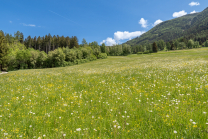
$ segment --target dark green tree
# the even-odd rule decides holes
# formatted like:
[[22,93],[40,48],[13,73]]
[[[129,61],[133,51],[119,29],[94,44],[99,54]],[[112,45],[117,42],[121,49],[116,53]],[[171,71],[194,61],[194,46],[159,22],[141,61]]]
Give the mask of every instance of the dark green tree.
[[171,45],[171,49],[169,50],[175,50],[175,46],[173,42]]
[[102,43],[101,48],[101,53],[106,53],[106,48],[105,43]]
[[8,47],[7,47],[5,38],[3,32],[0,32],[0,70],[2,70],[2,66],[3,67],[5,63],[4,62],[5,60],[4,59],[8,52]]
[[72,36],[71,40],[70,41],[70,48],[75,48],[73,47],[78,48],[79,48],[78,40],[76,36]]
[[152,48],[153,52],[157,52],[158,50],[156,42],[154,42],[152,46],[154,46]]
[[171,49],[171,46],[169,42],[167,42],[166,45],[166,49],[169,50]]

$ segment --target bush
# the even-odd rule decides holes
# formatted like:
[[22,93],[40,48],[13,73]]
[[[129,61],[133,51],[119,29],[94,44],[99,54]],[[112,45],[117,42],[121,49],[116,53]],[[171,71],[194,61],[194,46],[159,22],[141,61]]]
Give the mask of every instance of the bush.
[[98,60],[97,59],[97,57],[95,55],[91,54],[87,59],[90,61]]
[[36,65],[37,63],[37,67],[41,68],[46,67],[46,64],[45,64],[48,57],[46,53],[43,51],[41,51],[38,56],[37,61]]
[[98,55],[98,59],[106,59],[107,58],[107,54],[105,53],[101,53]]
[[83,54],[81,50],[77,49],[76,48],[76,52],[77,56],[76,54],[77,59],[82,59],[83,58]]
[[85,48],[81,48],[82,54],[84,59],[85,59],[91,54],[87,51],[89,50]]
[[64,61],[63,66],[63,67],[75,65],[71,62]]
[[48,54],[48,58],[47,62],[49,63],[47,63],[49,67],[59,67],[63,65],[64,65],[65,58],[65,54],[64,54],[62,49],[60,48],[56,49],[54,51],[50,51]]
[[141,52],[137,52],[137,55],[144,54]]
[[150,52],[149,51],[145,51],[145,52],[142,53],[144,54],[150,54]]
[[37,61],[37,60],[39,56],[39,51],[32,49],[30,49],[30,52],[31,56],[29,62],[29,68],[36,68],[37,64],[36,65]]

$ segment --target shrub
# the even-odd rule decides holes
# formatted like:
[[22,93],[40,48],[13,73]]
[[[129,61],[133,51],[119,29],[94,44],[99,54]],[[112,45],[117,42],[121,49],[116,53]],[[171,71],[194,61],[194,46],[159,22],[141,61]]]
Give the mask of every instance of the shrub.
[[149,54],[150,52],[149,51],[145,51],[145,52],[142,53],[144,54]]
[[106,59],[107,58],[107,54],[105,53],[101,53],[98,55],[98,59]]
[[36,62],[37,66],[38,67],[43,68],[41,67],[46,67],[45,63],[47,59],[48,56],[47,55],[44,51],[43,51],[39,52],[39,54],[37,60],[37,64]]
[[59,67],[63,65],[64,65],[65,58],[65,54],[64,54],[62,49],[60,48],[56,49],[54,51],[50,51],[48,54],[48,61],[47,59],[48,63],[48,66],[51,67]]
[[87,59],[90,61],[98,60],[97,59],[97,57],[95,55],[91,54]]
[[141,52],[137,52],[137,55],[144,54]]
[[66,48],[64,51],[65,55],[65,61],[70,62],[68,61],[73,62],[75,62],[73,61],[77,59],[77,54],[75,50],[73,49]]

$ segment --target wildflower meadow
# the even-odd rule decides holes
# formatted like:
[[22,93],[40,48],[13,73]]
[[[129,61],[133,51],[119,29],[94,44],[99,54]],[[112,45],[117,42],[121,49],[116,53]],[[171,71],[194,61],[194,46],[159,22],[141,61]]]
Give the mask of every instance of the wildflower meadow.
[[90,138],[94,139],[117,138],[129,139],[138,138],[144,139],[175,138],[191,139],[197,138],[208,139],[208,48],[201,48],[199,49],[183,50],[167,52],[161,52],[149,54],[122,56],[110,56],[106,59],[98,60],[79,65],[57,68],[39,69],[12,71],[7,74],[0,75],[0,138],[27,138],[31,139],[70,138],[78,139]]

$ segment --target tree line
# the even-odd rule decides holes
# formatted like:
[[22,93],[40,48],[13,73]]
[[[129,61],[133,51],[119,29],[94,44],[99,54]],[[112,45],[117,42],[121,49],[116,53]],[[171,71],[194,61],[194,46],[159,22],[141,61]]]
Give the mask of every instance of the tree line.
[[78,40],[76,36],[68,37],[60,36],[62,37],[56,36],[46,35],[43,37],[37,37],[31,38],[29,35],[24,41],[24,36],[22,32],[17,31],[14,36],[7,34],[0,30],[0,69],[7,70],[7,71],[11,70],[22,69],[45,68],[68,66],[76,64],[83,63],[94,60],[107,58],[107,53],[100,53],[106,51],[102,50],[101,52],[101,48],[96,41],[88,44],[84,38],[81,44],[79,46]]
[[132,46],[132,53],[137,54],[135,53],[142,52],[146,52],[146,53],[150,52],[164,51],[175,50],[190,49],[195,48],[208,47],[208,40],[204,40],[204,42],[203,43],[199,41],[196,39],[188,39],[184,37],[182,37],[175,40],[172,40],[168,42],[166,42],[163,40],[156,41],[153,43],[148,43],[141,45],[136,45]]

